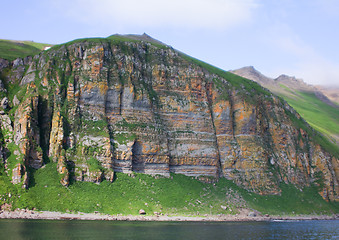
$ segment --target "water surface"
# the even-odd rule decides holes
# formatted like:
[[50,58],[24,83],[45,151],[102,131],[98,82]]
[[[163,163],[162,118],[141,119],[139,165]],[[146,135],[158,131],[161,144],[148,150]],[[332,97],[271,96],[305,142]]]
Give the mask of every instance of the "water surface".
[[63,221],[53,220],[28,220],[14,219],[10,220],[4,219],[0,219],[0,239],[103,239],[131,239],[135,240],[152,239],[192,239],[196,240],[203,239],[209,239],[213,240],[224,239],[323,239],[339,239],[339,220],[323,221],[295,221],[273,222],[139,222],[117,221],[87,221],[67,220]]

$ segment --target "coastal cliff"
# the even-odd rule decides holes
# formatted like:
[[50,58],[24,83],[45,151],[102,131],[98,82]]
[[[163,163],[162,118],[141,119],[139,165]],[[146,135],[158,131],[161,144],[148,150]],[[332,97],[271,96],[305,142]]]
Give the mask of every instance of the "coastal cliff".
[[281,183],[292,184],[300,189],[315,184],[324,200],[339,201],[338,179],[339,173],[338,152],[329,148],[323,142],[321,136],[308,125],[293,108],[284,101],[252,81],[212,67],[189,57],[162,43],[114,36],[104,39],[83,39],[56,46],[35,56],[11,61],[0,60],[1,98],[1,154],[4,168],[13,184],[20,184],[25,188],[29,188],[29,183],[34,174],[30,169],[39,169],[51,161],[56,162],[61,184],[67,186],[73,181],[101,182],[105,179],[114,182],[114,172],[132,173],[136,172],[169,177],[171,172],[197,177],[203,181],[216,181],[220,178],[225,178],[250,191],[261,194],[279,195]]

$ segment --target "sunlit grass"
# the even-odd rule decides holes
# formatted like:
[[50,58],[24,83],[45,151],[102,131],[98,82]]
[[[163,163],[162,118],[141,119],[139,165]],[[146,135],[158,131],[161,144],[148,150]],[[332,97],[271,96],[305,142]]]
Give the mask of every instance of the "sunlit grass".
[[[2,203],[7,202],[12,204],[13,209],[20,208],[26,208],[49,211],[74,212],[84,212],[89,213],[98,212],[108,214],[137,215],[140,209],[144,209],[148,215],[152,215],[156,212],[169,215],[198,216],[206,215],[231,214],[237,213],[239,208],[245,207],[258,210],[264,214],[331,214],[339,212],[339,203],[328,203],[322,199],[314,187],[305,188],[302,192],[291,185],[281,185],[282,192],[281,196],[264,196],[249,192],[241,188],[230,181],[223,178],[214,184],[202,182],[194,178],[182,175],[172,174],[170,178],[158,177],[142,174],[129,175],[117,172],[115,182],[104,181],[99,184],[84,182],[76,182],[67,188],[59,183],[59,176],[57,172],[55,163],[50,163],[36,171],[31,182],[32,186],[28,191],[10,183],[8,178],[4,175],[0,176],[0,193]],[[8,193],[11,193],[12,197],[8,199]],[[227,206],[226,211],[220,206]]]
[[295,97],[287,96],[283,96],[286,101],[307,121],[310,125],[318,131],[326,135],[326,136],[330,136],[334,134],[339,135],[339,108],[333,107],[325,103],[320,100],[312,93],[300,92],[296,92]]
[[0,58],[6,59],[11,61],[17,58],[23,58],[27,56],[33,56],[37,54],[42,51],[45,46],[48,46],[48,44],[37,43],[28,41],[18,42],[19,41],[0,40]]

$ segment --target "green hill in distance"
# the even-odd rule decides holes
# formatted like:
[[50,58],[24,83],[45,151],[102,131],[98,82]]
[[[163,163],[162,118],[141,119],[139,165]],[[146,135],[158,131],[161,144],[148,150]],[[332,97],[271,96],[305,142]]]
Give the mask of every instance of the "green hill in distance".
[[44,50],[45,47],[52,46],[51,44],[39,43],[31,41],[18,41],[6,40],[0,39],[0,58],[6,59],[11,61],[17,58],[23,58],[27,56],[33,56]]
[[322,88],[309,85],[301,80],[294,77],[290,77],[285,75],[282,75],[275,79],[268,78],[252,67],[245,67],[231,72],[254,81],[281,97],[285,100],[315,129],[339,146],[339,107],[336,102],[331,101],[322,90]]

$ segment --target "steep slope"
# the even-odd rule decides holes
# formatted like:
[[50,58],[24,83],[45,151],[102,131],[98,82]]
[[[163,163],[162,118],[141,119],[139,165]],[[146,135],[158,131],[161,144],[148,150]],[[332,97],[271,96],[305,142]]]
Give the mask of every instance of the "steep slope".
[[316,184],[322,197],[327,200],[338,201],[338,149],[329,149],[320,137],[288,104],[253,82],[213,67],[184,55],[165,45],[136,40],[120,36],[112,36],[106,39],[83,39],[57,46],[34,57],[19,60],[3,65],[1,78],[4,82],[1,119],[2,147],[4,166],[13,183],[27,187],[32,183],[35,171],[51,161],[56,162],[61,184],[68,185],[73,181],[87,181],[99,183],[104,179],[114,181],[114,172],[157,174],[168,176],[172,173],[178,173],[199,178],[206,181],[214,181],[221,177],[231,180],[241,187],[260,194],[281,194],[281,183],[292,184],[300,188]]
[[[282,75],[275,79],[268,78],[252,67],[246,67],[232,71],[234,73],[240,76],[242,76],[257,82],[261,85],[283,98],[314,128],[329,138],[329,140],[335,143],[339,146],[339,106],[329,99],[327,95],[331,96],[330,94],[326,94],[324,88],[317,87],[307,84],[301,80],[286,75]],[[333,89],[335,95],[335,89]]]

